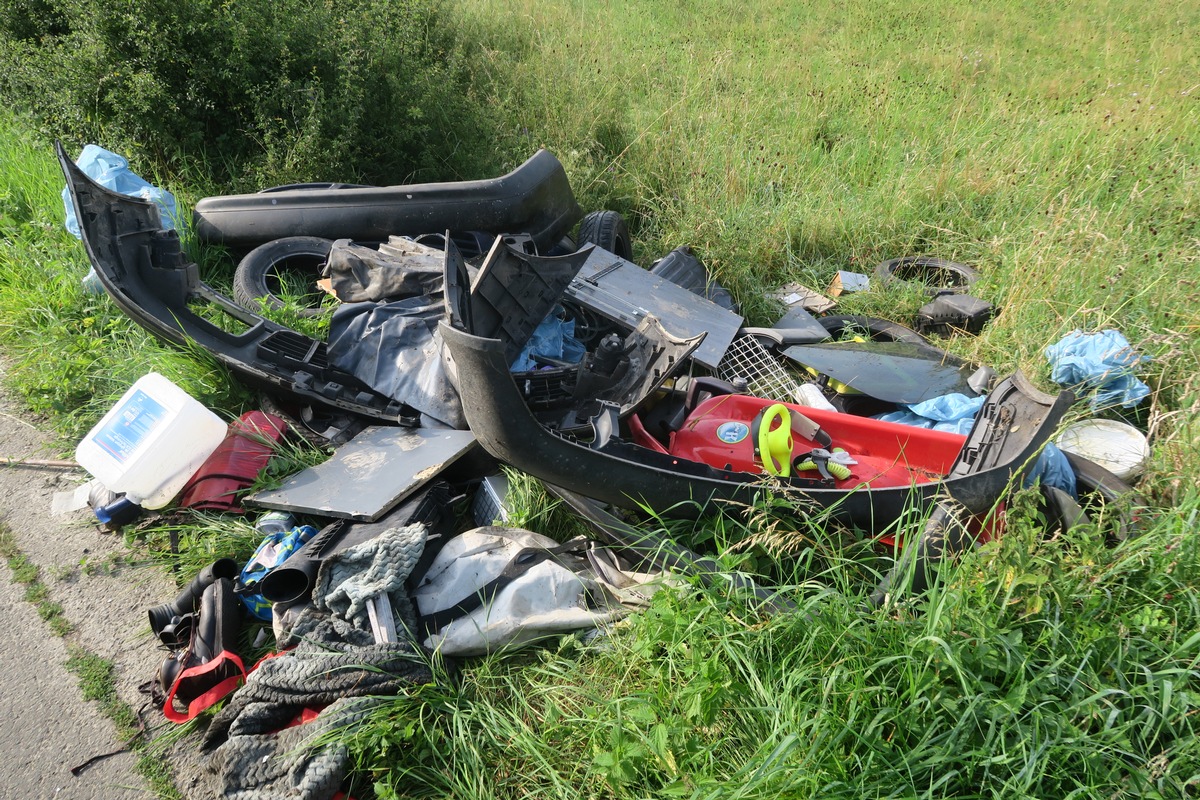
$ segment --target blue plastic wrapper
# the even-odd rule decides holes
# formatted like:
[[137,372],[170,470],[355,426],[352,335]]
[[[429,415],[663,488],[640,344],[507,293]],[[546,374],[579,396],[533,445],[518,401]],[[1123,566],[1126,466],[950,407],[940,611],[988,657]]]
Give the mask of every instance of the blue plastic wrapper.
[[[874,419],[967,435],[974,425],[975,417],[986,401],[986,396],[972,398],[958,393],[953,393],[933,398],[918,404],[903,406],[903,410],[876,416]],[[1028,488],[1037,482],[1060,489],[1077,499],[1077,486],[1074,472],[1064,454],[1052,443],[1048,443],[1024,479],[1023,486]]]
[[[317,529],[311,526],[304,525],[295,527],[288,531],[275,531],[268,534],[263,540],[240,574],[240,584],[243,588],[252,589],[272,570],[284,563],[290,556],[317,533]],[[272,620],[272,605],[259,593],[250,594],[240,593],[243,604],[256,618],[268,622]]]
[[1090,403],[1094,410],[1116,406],[1133,407],[1149,394],[1149,387],[1134,376],[1134,368],[1152,359],[1135,352],[1126,338],[1116,329],[1087,334],[1077,329],[1044,351],[1052,367],[1051,378],[1055,383],[1070,388],[1078,394],[1094,391]]
[[575,321],[560,319],[557,313],[551,313],[538,325],[523,349],[511,365],[510,370],[514,372],[530,371],[538,368],[538,364],[532,359],[534,355],[575,363],[581,361],[586,352],[585,345],[574,337]]
[[902,406],[904,410],[892,412],[875,417],[876,419],[966,435],[973,425],[975,417],[987,398],[983,396],[971,398],[958,392],[929,399],[917,404]]
[[[163,229],[174,229],[178,211],[175,198],[170,192],[154,186],[129,170],[128,162],[124,157],[93,144],[88,144],[83,150],[76,162],[82,171],[102,186],[118,193],[151,201],[158,206]],[[66,229],[78,238],[82,236],[68,188],[64,187],[62,194],[66,215]]]

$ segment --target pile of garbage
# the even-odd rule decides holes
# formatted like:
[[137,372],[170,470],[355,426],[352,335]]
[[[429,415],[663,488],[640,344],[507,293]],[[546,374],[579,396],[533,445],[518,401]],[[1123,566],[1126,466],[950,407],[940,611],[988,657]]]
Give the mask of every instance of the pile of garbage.
[[[158,670],[157,696],[166,718],[184,722],[231,696],[207,728],[204,744],[224,792],[237,797],[332,797],[342,783],[349,756],[336,744],[308,747],[324,731],[351,726],[371,713],[380,697],[432,679],[452,660],[524,646],[570,631],[599,631],[681,576],[734,582],[764,612],[787,613],[789,599],[637,525],[628,511],[699,517],[728,502],[749,504],[780,490],[803,500],[798,513],[820,513],[873,534],[891,529],[915,508],[926,522],[902,538],[919,555],[883,578],[871,601],[883,604],[898,580],[919,587],[936,560],[1003,532],[1005,496],[1017,486],[1037,486],[1049,517],[1065,528],[1086,519],[1090,503],[1126,496],[1149,454],[1140,431],[1112,420],[1088,420],[1064,433],[1058,427],[1079,393],[1100,410],[1137,404],[1147,391],[1134,374],[1143,360],[1116,331],[1072,334],[1046,350],[1060,393],[1044,394],[1024,378],[957,359],[926,337],[977,334],[999,310],[971,294],[979,274],[967,265],[917,255],[885,261],[870,276],[840,271],[823,294],[793,283],[776,292],[784,311],[772,327],[747,327],[736,302],[688,247],[676,248],[646,269],[635,263],[625,220],[610,210],[581,215],[558,160],[543,150],[511,174],[491,181],[406,187],[304,186],[199,202],[194,226],[200,238],[243,249],[232,300],[206,285],[153,201],[135,199],[88,177],[59,147],[68,198],[98,284],[134,319],[167,342],[198,344],[270,399],[274,413],[250,412],[228,425],[159,374],[140,379],[79,444],[77,458],[97,480],[87,493],[98,519],[115,527],[167,505],[258,516],[263,542],[246,565],[221,558],[201,572],[175,599],[149,610],[151,628],[170,654]],[[506,525],[508,469],[538,477],[586,523],[595,535],[562,543]],[[893,321],[831,313],[842,293],[871,290],[873,284],[915,283],[930,296],[908,328]],[[277,445],[297,426],[335,448],[332,457],[268,490],[249,491]],[[328,339],[320,342],[265,317],[262,310],[290,303],[277,291],[289,269],[319,287],[304,314],[331,314]],[[244,626],[256,623],[272,631],[277,654],[249,666],[238,651]],[[231,335],[195,309],[203,304],[242,323],[246,332]]]

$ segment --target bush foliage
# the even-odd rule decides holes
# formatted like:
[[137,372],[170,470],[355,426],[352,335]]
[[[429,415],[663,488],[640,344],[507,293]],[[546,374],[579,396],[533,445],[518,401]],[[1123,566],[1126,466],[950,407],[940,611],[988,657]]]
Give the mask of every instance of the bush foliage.
[[454,154],[453,169],[469,169],[477,147],[467,145],[481,132],[467,93],[467,76],[452,17],[434,0],[237,0],[231,3],[214,0],[0,0],[0,90],[12,107],[32,109],[42,133],[79,145],[93,141],[194,180],[228,181],[245,190],[306,179],[395,183],[410,179],[440,179],[454,175],[447,154]]

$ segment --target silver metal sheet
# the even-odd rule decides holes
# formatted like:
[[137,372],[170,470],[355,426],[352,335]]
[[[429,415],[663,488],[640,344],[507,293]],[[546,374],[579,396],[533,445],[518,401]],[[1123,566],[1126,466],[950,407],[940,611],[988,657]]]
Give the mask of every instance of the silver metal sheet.
[[424,428],[373,426],[365,429],[335,452],[328,461],[290,476],[278,489],[262,491],[247,498],[245,502],[264,508],[373,522],[400,503],[406,497],[426,484],[475,446],[475,437],[470,431]]
[[607,251],[596,247],[566,291],[566,297],[615,322],[634,328],[648,315],[656,317],[666,331],[677,337],[689,338],[703,333],[707,336],[691,356],[696,362],[711,370],[715,370],[726,350],[742,325],[743,317]]

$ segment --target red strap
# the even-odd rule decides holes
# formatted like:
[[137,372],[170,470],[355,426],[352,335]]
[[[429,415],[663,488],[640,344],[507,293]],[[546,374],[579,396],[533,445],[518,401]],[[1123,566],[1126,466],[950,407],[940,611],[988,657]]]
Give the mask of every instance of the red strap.
[[[217,657],[204,664],[184,670],[178,676],[168,692],[163,706],[164,715],[167,719],[176,723],[183,723],[189,721],[233,692],[246,678],[247,673],[242,661],[238,655],[227,650],[221,652]],[[237,666],[238,674],[228,677],[188,703],[186,714],[176,710],[174,700],[178,688],[183,679],[201,677],[221,667],[227,662]]]

